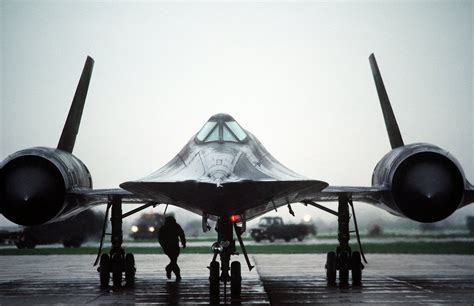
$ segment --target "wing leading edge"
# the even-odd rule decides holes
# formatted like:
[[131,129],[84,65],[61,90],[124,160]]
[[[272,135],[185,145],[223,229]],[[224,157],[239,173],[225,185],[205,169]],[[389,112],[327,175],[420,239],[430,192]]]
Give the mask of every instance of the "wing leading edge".
[[248,220],[253,218],[277,207],[291,203],[299,202],[300,195],[309,189],[319,191],[327,187],[327,183],[314,180],[276,181],[242,181],[225,183],[219,186],[215,184],[189,180],[190,181],[172,182],[143,182],[135,181],[122,183],[120,187],[142,197],[150,198],[157,202],[170,204],[181,207],[199,214],[205,213],[210,215],[223,216],[234,214],[245,214]]

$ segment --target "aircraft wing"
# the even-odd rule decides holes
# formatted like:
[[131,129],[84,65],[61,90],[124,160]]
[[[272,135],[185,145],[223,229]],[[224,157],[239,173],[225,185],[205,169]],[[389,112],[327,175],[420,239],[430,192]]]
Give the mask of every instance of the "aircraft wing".
[[137,195],[123,189],[119,188],[113,188],[109,189],[75,189],[68,193],[68,196],[71,197],[81,198],[85,200],[90,203],[94,203],[95,205],[106,204],[112,196],[117,196],[121,198],[123,203],[135,203],[137,204],[151,202],[152,200],[148,198]]
[[383,196],[389,192],[389,188],[377,187],[366,187],[344,186],[329,186],[324,189],[320,191],[314,191],[309,190],[302,193],[299,197],[303,198],[303,200],[318,201],[327,202],[338,201],[339,195],[347,195],[352,197],[353,201],[363,202],[376,205],[379,204]]
[[465,191],[464,196],[463,202],[461,205],[461,207],[474,203],[474,186],[469,183]]

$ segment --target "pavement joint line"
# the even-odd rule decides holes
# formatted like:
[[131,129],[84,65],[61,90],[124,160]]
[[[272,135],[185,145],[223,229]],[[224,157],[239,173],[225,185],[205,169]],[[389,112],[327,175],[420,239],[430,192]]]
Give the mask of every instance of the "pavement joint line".
[[395,282],[401,283],[406,285],[417,289],[428,293],[434,293],[434,292],[430,290],[417,285],[413,284],[409,282],[398,279],[397,278],[388,276],[387,279],[389,279]]
[[259,280],[262,287],[265,293],[270,304],[272,304],[271,296],[270,295],[261,276],[259,269],[259,266],[255,257],[253,256],[252,255],[252,259],[255,265],[255,271],[256,271],[258,276],[258,280]]

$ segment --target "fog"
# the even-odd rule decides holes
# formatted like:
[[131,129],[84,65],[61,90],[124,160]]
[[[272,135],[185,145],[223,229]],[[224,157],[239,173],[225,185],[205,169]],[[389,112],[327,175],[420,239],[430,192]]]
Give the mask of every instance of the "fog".
[[[221,112],[229,113],[246,129],[252,132],[274,156],[286,166],[307,177],[325,181],[333,185],[370,186],[373,168],[390,147],[368,61],[369,54],[375,52],[405,143],[429,142],[448,150],[459,159],[469,180],[474,182],[473,65],[473,1],[291,2],[270,3],[224,2],[214,3],[192,2],[146,2],[4,1],[0,2],[1,48],[0,158],[24,148],[37,145],[56,147],[86,55],[96,59],[91,84],[74,152],[88,167],[92,174],[95,188],[117,187],[121,182],[141,178],[167,163],[213,114]],[[357,202],[358,217],[362,220],[380,219],[395,220],[387,212]],[[287,209],[281,208],[278,213],[287,219],[299,221],[306,212],[329,223],[333,216],[302,206],[294,207],[297,217],[290,218]],[[451,218],[462,222],[465,214],[474,214],[474,207],[466,207]]]

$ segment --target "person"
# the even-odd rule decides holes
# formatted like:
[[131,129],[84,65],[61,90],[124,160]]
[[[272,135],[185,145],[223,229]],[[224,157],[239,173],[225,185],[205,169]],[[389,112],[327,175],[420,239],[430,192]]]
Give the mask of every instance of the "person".
[[166,216],[164,225],[158,230],[158,239],[163,251],[169,258],[171,262],[165,267],[167,279],[171,279],[171,272],[174,272],[177,281],[181,280],[180,269],[177,263],[177,260],[180,254],[179,241],[181,241],[182,247],[186,249],[186,240],[184,232],[180,225],[178,224],[173,216]]

